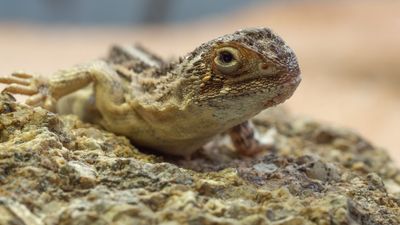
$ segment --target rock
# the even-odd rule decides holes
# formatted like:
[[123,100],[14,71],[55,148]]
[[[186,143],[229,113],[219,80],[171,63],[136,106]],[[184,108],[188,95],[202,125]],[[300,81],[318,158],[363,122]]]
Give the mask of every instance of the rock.
[[320,224],[400,224],[400,174],[384,150],[376,147],[355,133],[344,129],[331,127],[309,119],[292,117],[278,108],[260,115],[253,120],[260,132],[268,137],[268,150],[262,155],[252,158],[242,158],[233,151],[222,135],[188,161],[170,156],[159,156],[139,151],[127,139],[102,130],[98,127],[83,123],[73,116],[58,116],[40,108],[32,108],[16,103],[11,96],[2,94],[0,101],[0,224],[162,224],[166,225],[187,224],[260,224],[287,225]]

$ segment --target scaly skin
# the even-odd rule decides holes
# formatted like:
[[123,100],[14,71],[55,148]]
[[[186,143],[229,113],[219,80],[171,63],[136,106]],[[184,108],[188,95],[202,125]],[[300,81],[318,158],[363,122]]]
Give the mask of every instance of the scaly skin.
[[175,155],[189,156],[219,133],[230,130],[237,132],[245,131],[248,135],[231,135],[234,144],[243,155],[251,155],[258,152],[259,145],[246,122],[250,118],[267,108],[283,102],[292,95],[301,80],[299,67],[293,51],[285,44],[283,40],[267,28],[241,30],[218,38],[203,44],[176,62],[166,63],[142,48],[114,47],[107,59],[99,60],[54,74],[49,80],[23,73],[16,73],[10,76],[0,78],[0,82],[9,84],[4,91],[29,95],[27,103],[31,105],[40,105],[50,110],[62,113],[75,113],[84,120],[99,124],[109,131],[128,137],[136,145]]

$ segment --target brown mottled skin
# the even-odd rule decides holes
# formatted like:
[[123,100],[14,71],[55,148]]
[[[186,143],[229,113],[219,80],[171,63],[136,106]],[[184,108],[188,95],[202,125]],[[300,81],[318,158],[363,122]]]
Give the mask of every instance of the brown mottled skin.
[[[62,113],[73,113],[78,115],[84,120],[99,124],[109,131],[128,137],[136,145],[175,155],[189,156],[219,133],[231,130],[234,145],[245,155],[251,155],[258,152],[258,141],[253,139],[253,133],[246,124],[247,120],[267,108],[283,102],[292,95],[300,81],[300,71],[295,55],[282,39],[267,28],[255,28],[241,30],[215,39],[203,44],[176,62],[167,63],[140,47],[123,47],[117,46],[112,49],[108,58],[58,72],[46,79],[24,73],[15,73],[10,76],[0,77],[0,82],[10,84],[3,90],[12,93],[30,95],[26,103],[30,105],[40,105],[50,110]],[[244,130],[246,135],[239,134]]]

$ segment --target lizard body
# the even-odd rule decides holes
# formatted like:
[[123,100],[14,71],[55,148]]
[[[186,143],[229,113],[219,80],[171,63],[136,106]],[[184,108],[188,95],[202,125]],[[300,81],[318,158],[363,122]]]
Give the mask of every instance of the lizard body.
[[[257,150],[258,141],[252,140],[253,134],[245,122],[264,109],[281,103],[292,95],[300,81],[300,71],[295,55],[282,39],[267,28],[241,30],[215,39],[203,44],[175,62],[166,62],[143,48],[114,46],[107,58],[58,72],[48,79],[44,79],[26,73],[15,73],[10,76],[0,78],[0,82],[10,84],[3,90],[9,92],[30,95],[26,103],[32,105],[40,105],[52,111],[77,114],[83,120],[99,124],[109,131],[128,137],[136,145],[175,155],[189,156],[217,134],[231,129],[235,145],[243,154],[253,154]],[[244,130],[248,135],[234,135]]]

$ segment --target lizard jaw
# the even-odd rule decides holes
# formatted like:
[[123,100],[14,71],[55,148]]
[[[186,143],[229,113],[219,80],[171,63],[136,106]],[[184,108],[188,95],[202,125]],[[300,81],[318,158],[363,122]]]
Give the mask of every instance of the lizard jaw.
[[299,74],[295,76],[290,78],[289,81],[285,82],[281,88],[282,92],[278,93],[277,95],[270,99],[266,100],[263,104],[265,108],[268,108],[279,104],[282,103],[293,95],[294,92],[297,88],[301,81],[302,80],[300,75]]

